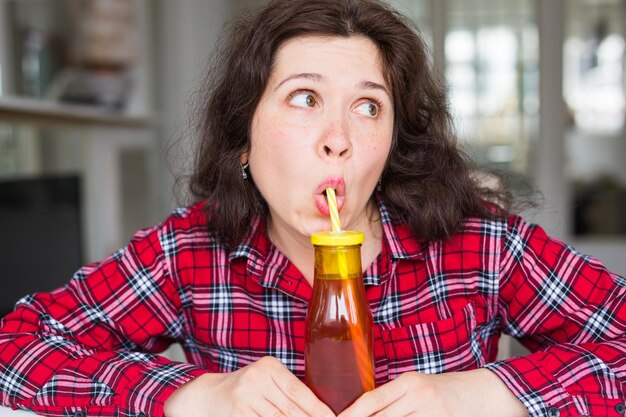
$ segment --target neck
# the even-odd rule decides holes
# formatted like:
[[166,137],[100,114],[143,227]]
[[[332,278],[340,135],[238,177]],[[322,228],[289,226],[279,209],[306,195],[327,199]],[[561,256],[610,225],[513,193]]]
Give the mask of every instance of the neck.
[[[270,220],[268,226],[268,233],[271,241],[299,270],[310,284],[313,285],[314,269],[314,248],[310,241],[310,237],[299,234],[281,233]],[[365,271],[381,252],[382,248],[382,242],[383,230],[381,222],[379,218],[371,222],[368,218],[363,224],[355,224],[352,229],[362,231],[365,235],[365,239],[361,249],[362,265]]]
[[280,251],[284,255],[298,268],[312,286],[313,281],[314,269],[313,263],[314,249],[308,237],[304,236],[286,233],[280,233],[275,229],[270,221],[268,228],[268,234],[272,242]]

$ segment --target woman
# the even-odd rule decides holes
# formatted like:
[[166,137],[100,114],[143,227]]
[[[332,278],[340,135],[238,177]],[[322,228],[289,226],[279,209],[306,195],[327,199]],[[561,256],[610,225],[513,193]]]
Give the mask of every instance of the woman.
[[[2,404],[29,408],[43,414],[191,416],[248,415],[331,416],[332,412],[303,383],[304,320],[312,282],[312,249],[309,234],[331,228],[323,192],[327,185],[337,189],[342,225],[365,233],[363,260],[367,296],[375,321],[376,389],[357,400],[341,416],[469,416],[618,415],[624,412],[626,310],[623,306],[625,280],[525,222],[488,202],[498,196],[476,186],[451,137],[443,90],[433,77],[423,42],[400,17],[378,2],[347,0],[277,0],[235,27],[225,53],[211,73],[196,168],[190,187],[199,202],[173,213],[164,223],[137,234],[128,247],[102,262],[82,268],[67,286],[52,293],[27,296],[3,322],[0,338]],[[517,336],[534,354],[495,363],[498,335],[503,331]],[[175,363],[154,355],[176,340],[183,345],[190,364]]]

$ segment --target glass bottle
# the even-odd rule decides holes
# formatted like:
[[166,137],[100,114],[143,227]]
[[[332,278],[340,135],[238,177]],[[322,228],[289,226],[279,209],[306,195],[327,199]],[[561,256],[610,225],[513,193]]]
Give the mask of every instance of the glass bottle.
[[305,381],[308,387],[337,414],[354,402],[360,395],[374,388],[373,344],[372,331],[373,319],[367,303],[362,276],[361,257],[361,244],[364,239],[364,233],[349,231],[322,232],[311,235],[311,241],[315,248],[313,294],[308,309],[306,321],[305,366]]

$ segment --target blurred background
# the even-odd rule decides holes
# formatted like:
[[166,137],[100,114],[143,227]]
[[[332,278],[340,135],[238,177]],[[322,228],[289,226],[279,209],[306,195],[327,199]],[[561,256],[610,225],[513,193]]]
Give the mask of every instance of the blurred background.
[[[1,314],[9,311],[20,296],[36,290],[48,290],[65,283],[80,265],[103,258],[124,245],[136,230],[155,224],[177,206],[172,171],[182,173],[191,159],[189,146],[178,146],[171,170],[165,156],[172,141],[193,136],[188,121],[194,96],[223,26],[237,14],[264,2],[257,0],[0,0],[0,242]],[[397,0],[389,2],[413,20],[431,46],[435,65],[447,83],[458,134],[464,147],[483,166],[508,172],[512,187],[522,193],[531,186],[542,192],[541,206],[523,214],[585,253],[596,256],[617,273],[626,275],[626,52],[626,0]]]

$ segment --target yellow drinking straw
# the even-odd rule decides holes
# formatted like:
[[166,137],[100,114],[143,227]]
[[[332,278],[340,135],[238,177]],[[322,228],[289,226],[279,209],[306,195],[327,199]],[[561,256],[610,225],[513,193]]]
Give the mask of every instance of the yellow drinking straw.
[[[331,187],[327,187],[326,190],[327,201],[328,203],[331,221],[331,224],[333,232],[341,232],[341,227],[336,198],[335,190]],[[343,279],[348,279],[348,274],[347,263],[344,254],[340,251],[338,254],[338,263],[340,274]]]
[[327,187],[326,190],[327,200],[329,208],[331,221],[332,230],[335,232],[341,232],[341,227],[336,198],[335,190],[331,187]]
[[[357,363],[359,374],[364,391],[369,391],[374,389],[375,384],[373,376],[374,372],[372,366],[371,359],[362,330],[359,324],[362,323],[361,318],[357,317],[357,312],[352,309],[349,313],[350,315],[349,326]],[[327,187],[326,192],[327,200],[331,219],[331,223],[333,232],[341,232],[341,227],[336,199],[335,190],[331,187]],[[338,268],[343,282],[345,283],[348,297],[353,300],[355,299],[355,292],[351,284],[348,274],[347,262],[343,251],[338,251]]]

